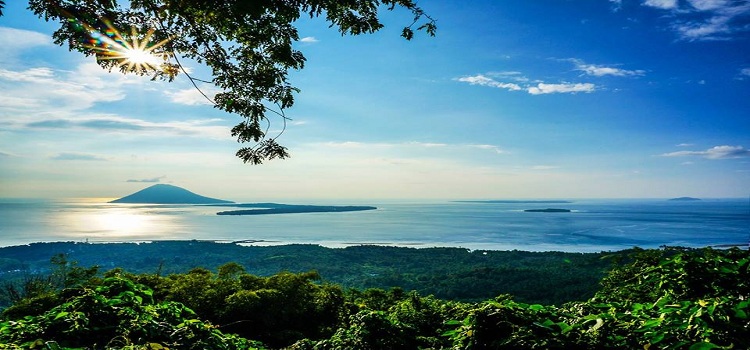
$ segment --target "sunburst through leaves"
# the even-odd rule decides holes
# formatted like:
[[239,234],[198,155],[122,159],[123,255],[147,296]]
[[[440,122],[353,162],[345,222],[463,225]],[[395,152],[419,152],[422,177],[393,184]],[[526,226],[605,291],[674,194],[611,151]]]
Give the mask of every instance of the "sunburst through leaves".
[[155,31],[152,27],[145,34],[132,27],[128,37],[124,37],[109,21],[102,19],[103,28],[98,29],[93,26],[74,19],[87,36],[87,41],[81,46],[93,52],[98,60],[110,60],[124,72],[140,74],[148,74],[165,75],[172,77],[177,74],[176,65],[169,62],[170,52],[163,47],[171,40],[168,38],[155,43],[152,39]]

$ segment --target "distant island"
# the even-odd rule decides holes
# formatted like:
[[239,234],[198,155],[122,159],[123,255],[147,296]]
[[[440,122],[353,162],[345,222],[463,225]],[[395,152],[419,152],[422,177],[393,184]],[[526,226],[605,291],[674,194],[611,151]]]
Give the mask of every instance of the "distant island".
[[142,204],[208,204],[233,203],[235,202],[212,198],[199,195],[180,187],[166,184],[156,184],[127,196],[108,202],[111,203]]
[[180,187],[164,184],[157,184],[132,194],[110,202],[108,203],[145,204],[176,204],[199,205],[215,207],[224,207],[251,208],[253,209],[232,210],[216,212],[217,215],[254,215],[277,214],[304,213],[341,212],[372,210],[378,209],[376,207],[368,206],[338,206],[300,205],[296,205],[273,203],[237,203],[230,201],[212,198],[199,195]]
[[252,209],[225,211],[217,212],[217,215],[255,215],[278,214],[305,213],[339,212],[346,212],[372,210],[378,209],[376,207],[368,206],[329,206],[307,205],[293,205],[273,203],[252,203],[248,204],[242,204],[230,205],[234,207],[253,208],[258,208],[256,209]]
[[548,208],[547,208],[545,209],[527,209],[523,211],[526,212],[537,212],[550,213],[554,213],[571,212],[571,210],[569,209]]
[[459,201],[453,201],[460,203],[487,203],[508,204],[561,204],[574,203],[566,200],[461,200]]
[[701,201],[701,199],[692,197],[677,197],[679,198],[674,198],[668,200],[670,201]]

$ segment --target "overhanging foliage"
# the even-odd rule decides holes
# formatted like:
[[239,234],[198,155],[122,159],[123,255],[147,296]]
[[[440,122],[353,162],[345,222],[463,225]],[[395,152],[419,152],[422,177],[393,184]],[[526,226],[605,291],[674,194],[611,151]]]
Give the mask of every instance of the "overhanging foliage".
[[[48,21],[57,21],[61,26],[53,35],[55,43],[96,58],[101,67],[172,81],[178,74],[184,74],[212,105],[221,110],[241,116],[243,120],[230,131],[240,144],[250,143],[254,145],[240,148],[235,154],[246,163],[257,164],[269,159],[289,157],[288,149],[277,142],[289,119],[284,111],[294,104],[294,94],[300,91],[288,82],[288,71],[304,68],[305,56],[292,46],[300,39],[295,22],[304,16],[312,18],[323,17],[343,35],[356,35],[376,32],[383,27],[378,14],[383,10],[405,9],[413,14],[413,22],[402,29],[402,36],[408,40],[412,38],[415,30],[423,30],[433,36],[436,29],[435,23],[413,0],[268,0],[256,1],[234,0],[215,1],[195,0],[135,0],[129,1],[103,0],[29,0],[29,8],[38,16]],[[211,79],[200,79],[191,75],[180,62],[190,59],[207,66],[212,72]],[[198,88],[198,83],[211,84],[221,92],[212,96]],[[281,133],[269,135],[273,116],[281,120]],[[157,60],[143,59],[144,53],[154,56]],[[5,4],[0,1],[0,15]]]

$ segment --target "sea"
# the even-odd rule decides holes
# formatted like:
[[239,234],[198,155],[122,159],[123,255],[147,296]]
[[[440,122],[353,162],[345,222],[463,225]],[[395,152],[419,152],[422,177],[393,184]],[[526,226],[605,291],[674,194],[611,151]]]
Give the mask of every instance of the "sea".
[[[312,244],[330,247],[342,247],[356,245],[380,245],[414,247],[460,247],[472,250],[507,250],[589,252],[614,251],[632,248],[657,248],[663,246],[701,247],[710,246],[720,248],[735,246],[747,249],[750,238],[750,201],[746,199],[705,199],[698,201],[672,201],[664,199],[572,200],[568,203],[521,201],[379,201],[367,202],[327,201],[301,203],[281,202],[287,204],[356,205],[375,205],[376,210],[349,212],[277,214],[244,216],[218,216],[216,212],[229,209],[219,207],[190,205],[150,205],[112,204],[96,199],[49,200],[27,199],[0,199],[0,246],[24,245],[36,242],[57,242],[66,241],[96,243],[123,242],[146,242],[162,240],[203,240],[251,245]],[[571,212],[529,212],[525,209],[567,208]]]

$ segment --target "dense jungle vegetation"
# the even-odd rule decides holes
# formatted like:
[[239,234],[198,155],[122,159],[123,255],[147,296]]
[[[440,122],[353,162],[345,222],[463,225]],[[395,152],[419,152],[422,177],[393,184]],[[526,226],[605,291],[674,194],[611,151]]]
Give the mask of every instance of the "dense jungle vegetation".
[[[248,273],[260,276],[269,276],[283,271],[300,273],[317,270],[324,282],[358,289],[399,287],[443,299],[467,301],[482,301],[501,294],[511,294],[520,302],[547,304],[560,304],[567,301],[589,299],[599,289],[598,282],[612,265],[612,261],[603,257],[617,254],[592,254],[549,252],[500,251],[470,251],[460,248],[414,248],[371,246],[355,246],[339,249],[333,249],[314,245],[248,246],[200,241],[161,241],[150,243],[91,244],[79,243],[37,243],[26,246],[0,248],[0,284],[12,280],[20,281],[33,274],[50,274],[50,257],[63,253],[69,261],[77,261],[80,266],[99,266],[103,270],[119,267],[134,273],[153,273],[161,275],[187,272],[196,267],[202,267],[213,271],[226,262],[235,262],[245,267]],[[7,306],[10,301],[0,296],[0,307]]]
[[3,312],[0,324],[0,348],[183,349],[609,349],[749,349],[750,276],[748,251],[735,248],[726,250],[665,248],[657,250],[634,250],[616,256],[615,264],[600,281],[598,289],[591,297],[557,304],[526,303],[504,293],[479,301],[450,300],[400,288],[348,288],[322,280],[319,272],[279,272],[265,277],[250,273],[240,263],[226,263],[214,269],[197,268],[181,273],[148,272],[134,273],[118,267],[100,274],[98,267],[85,267],[70,261],[66,255],[54,255],[48,274],[28,275],[25,279],[5,284],[5,294],[14,303]]

